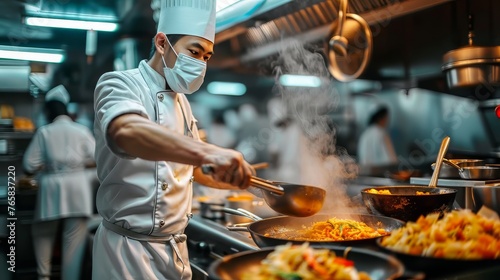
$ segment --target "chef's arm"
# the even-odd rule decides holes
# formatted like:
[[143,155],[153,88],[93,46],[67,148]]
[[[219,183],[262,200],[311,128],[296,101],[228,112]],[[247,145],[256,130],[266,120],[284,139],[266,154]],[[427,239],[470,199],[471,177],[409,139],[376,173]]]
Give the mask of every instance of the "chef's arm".
[[169,161],[198,166],[205,164],[213,165],[215,173],[210,176],[216,181],[224,182],[240,188],[247,188],[249,184],[253,169],[243,158],[242,154],[233,150],[225,149],[193,139],[184,135],[174,132],[163,126],[157,124],[138,114],[125,114],[119,116],[112,120],[108,127],[108,135],[110,140],[117,146],[131,156],[153,161]]

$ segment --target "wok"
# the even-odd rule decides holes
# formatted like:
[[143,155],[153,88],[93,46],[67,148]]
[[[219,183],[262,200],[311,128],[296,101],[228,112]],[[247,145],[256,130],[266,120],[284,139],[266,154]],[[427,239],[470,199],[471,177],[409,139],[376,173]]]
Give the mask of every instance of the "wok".
[[[247,273],[257,273],[262,260],[266,258],[268,254],[272,252],[275,248],[263,248],[262,250],[256,251],[246,251],[227,256],[212,263],[209,268],[209,274],[211,278],[223,280],[236,280],[243,279],[243,275]],[[369,274],[370,278],[374,280],[390,279],[394,279],[403,275],[404,267],[400,261],[391,256],[381,253],[359,248],[350,248],[346,258],[354,262],[355,268],[359,271],[363,271]],[[327,248],[334,252],[338,256],[344,256],[345,247],[333,246],[320,247]]]
[[[268,218],[253,222],[246,227],[237,226],[233,227],[227,227],[229,230],[248,231],[256,245],[261,248],[286,244],[290,242],[294,244],[301,244],[308,241],[311,245],[328,245],[357,246],[375,246],[375,240],[377,237],[354,240],[332,241],[319,241],[311,240],[301,236],[297,231],[310,226],[316,222],[325,221],[333,217],[342,218],[347,218],[366,223],[369,227],[385,229],[388,232],[403,226],[404,222],[399,220],[387,217],[364,214],[346,213],[335,213],[333,214],[318,214],[307,218],[283,216]],[[282,238],[282,233],[290,234],[288,238]]]
[[[422,215],[438,212],[442,214],[451,210],[456,196],[457,190],[448,188],[435,187],[426,187],[408,185],[404,186],[383,186],[367,188],[361,190],[362,199],[368,210],[373,214],[386,216],[398,219],[404,221],[415,221]],[[369,189],[384,190],[389,190],[391,194],[369,193]],[[417,195],[415,191],[428,192],[431,194]]]

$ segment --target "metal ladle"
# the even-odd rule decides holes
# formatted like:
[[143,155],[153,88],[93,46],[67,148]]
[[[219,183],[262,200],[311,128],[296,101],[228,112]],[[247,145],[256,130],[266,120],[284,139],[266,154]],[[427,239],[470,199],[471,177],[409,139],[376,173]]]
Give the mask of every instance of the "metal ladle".
[[[323,205],[326,194],[324,189],[317,187],[305,185],[292,184],[267,180],[253,176],[252,176],[250,184],[252,186],[261,189],[264,199],[271,209],[281,214],[290,216],[303,217],[311,216],[320,211]],[[204,174],[212,174],[214,171],[212,166],[208,165],[202,165],[201,169]]]
[[[436,188],[437,186],[439,175],[440,170],[443,163],[444,157],[448,149],[450,141],[451,140],[449,136],[447,136],[443,138],[436,160],[434,170],[430,181],[428,187],[431,187]],[[455,209],[459,209],[461,208],[457,201],[455,200],[453,204],[453,208]]]
[[430,181],[428,187],[437,187],[437,185],[439,174],[443,161],[443,159],[446,153],[449,146],[450,140],[450,138],[451,137],[447,136],[443,138],[440,149],[438,153],[437,158],[435,163],[435,167]]

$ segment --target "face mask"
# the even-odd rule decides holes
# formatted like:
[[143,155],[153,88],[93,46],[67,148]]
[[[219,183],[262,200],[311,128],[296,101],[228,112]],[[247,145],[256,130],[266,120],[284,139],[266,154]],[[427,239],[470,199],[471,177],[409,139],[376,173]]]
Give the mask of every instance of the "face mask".
[[164,64],[164,72],[166,80],[168,84],[172,90],[178,93],[190,94],[198,90],[201,86],[203,82],[206,70],[206,62],[202,61],[186,55],[182,53],[178,54],[175,51],[168,41],[168,38],[167,41],[177,57],[175,64],[173,68],[168,68],[166,64],[163,56],[161,56]]

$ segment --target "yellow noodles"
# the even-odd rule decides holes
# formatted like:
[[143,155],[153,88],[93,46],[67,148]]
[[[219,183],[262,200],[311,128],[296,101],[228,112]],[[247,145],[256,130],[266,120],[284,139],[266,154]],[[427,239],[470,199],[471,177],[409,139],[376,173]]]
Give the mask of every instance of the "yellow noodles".
[[476,214],[469,210],[460,210],[447,213],[440,221],[438,213],[420,217],[416,222],[408,222],[405,227],[393,231],[390,236],[384,237],[381,242],[381,245],[397,251],[409,254],[434,257],[457,259],[500,259],[500,220],[486,218]]
[[388,234],[384,229],[374,229],[363,222],[359,222],[351,219],[346,219],[332,218],[326,221],[315,222],[313,225],[301,230],[294,231],[293,233],[287,232],[278,233],[271,235],[275,238],[278,238],[291,240],[312,241],[332,241],[355,240],[379,237]]
[[327,249],[313,249],[306,243],[299,245],[293,245],[289,243],[285,245],[278,246],[262,261],[257,274],[253,271],[245,274],[242,280],[278,280],[291,279],[312,280],[351,279],[370,280],[370,276],[366,273],[357,271],[352,261],[336,256],[334,252]]

